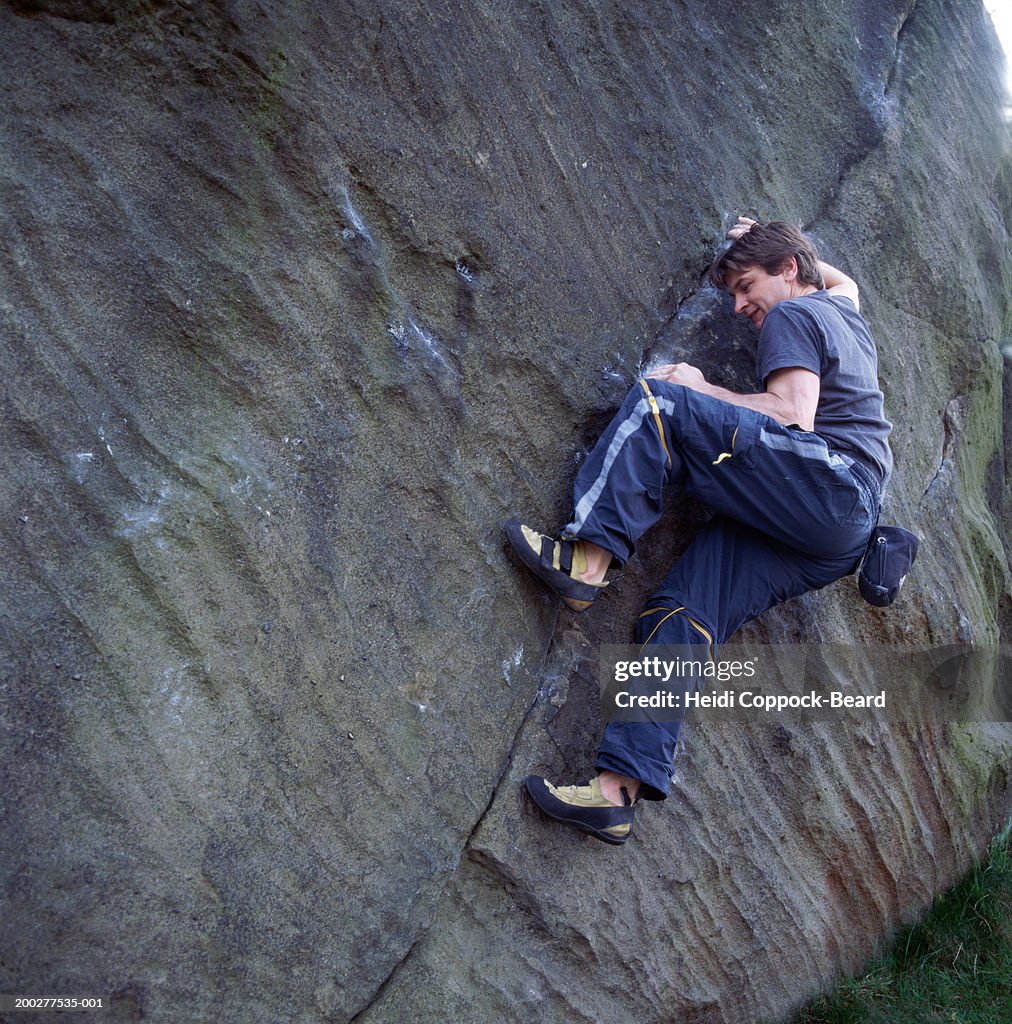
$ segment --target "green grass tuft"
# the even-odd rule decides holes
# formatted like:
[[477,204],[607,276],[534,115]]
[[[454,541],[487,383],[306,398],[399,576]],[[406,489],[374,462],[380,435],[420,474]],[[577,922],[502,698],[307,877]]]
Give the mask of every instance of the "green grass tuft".
[[832,993],[813,1001],[795,1017],[792,1024],[1005,1024],[1012,1021],[1012,827],[1007,827],[992,845],[988,860],[976,867],[958,887],[937,898],[929,914],[919,923],[901,932],[891,952],[873,962],[863,978],[843,980]]

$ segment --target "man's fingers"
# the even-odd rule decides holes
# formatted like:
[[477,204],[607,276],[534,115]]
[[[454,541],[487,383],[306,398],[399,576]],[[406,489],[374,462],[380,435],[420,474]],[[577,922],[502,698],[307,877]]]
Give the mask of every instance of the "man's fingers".
[[726,237],[731,240],[736,240],[749,231],[758,222],[750,218],[739,215],[736,223],[726,232]]
[[687,364],[681,364],[663,364],[653,369],[648,375],[650,378],[667,379],[673,375],[677,374],[680,368]]
[[675,384],[689,384],[697,375],[701,376],[698,370],[690,364],[684,362],[676,364],[665,364],[655,368],[647,374],[648,378],[660,380]]

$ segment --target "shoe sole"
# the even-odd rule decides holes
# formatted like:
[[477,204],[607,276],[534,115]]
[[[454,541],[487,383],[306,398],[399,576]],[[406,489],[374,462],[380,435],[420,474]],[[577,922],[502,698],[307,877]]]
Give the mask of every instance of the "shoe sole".
[[544,814],[555,821],[575,827],[601,841],[611,845],[620,846],[626,844],[632,830],[623,837],[615,837],[562,810],[558,809],[553,805],[558,804],[559,808],[568,808],[565,804],[552,797],[545,791],[543,778],[531,775],[525,781],[525,787],[531,799]]
[[589,608],[602,588],[598,588],[574,579],[551,566],[546,566],[542,563],[540,555],[530,547],[521,529],[522,525],[518,519],[510,519],[505,525],[505,530],[512,549],[523,564],[551,588],[562,601],[573,610],[579,612]]

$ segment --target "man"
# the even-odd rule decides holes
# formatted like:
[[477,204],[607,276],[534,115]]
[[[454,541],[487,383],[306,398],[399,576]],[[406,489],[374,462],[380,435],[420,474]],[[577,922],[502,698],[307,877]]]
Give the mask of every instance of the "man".
[[[859,312],[856,282],[818,259],[815,248],[792,224],[741,219],[727,234],[732,243],[710,267],[709,280],[735,297],[735,312],[747,317],[758,330],[757,376],[763,391],[740,395],[709,383],[699,369],[685,363],[664,366],[638,382],[578,473],[574,488],[574,516],[556,540],[511,519],[507,537],[521,560],[577,611],[587,608],[606,585],[605,574],[613,561],[621,565],[633,554],[636,541],[661,516],[663,487],[674,482],[716,513],[670,572],[636,624],[638,644],[705,644],[711,656],[741,625],[777,603],[855,572],[875,526],[892,465],[874,342]],[[638,801],[667,797],[680,722],[614,722],[607,725],[596,763],[599,774],[586,786],[557,786],[533,775],[525,783],[536,804],[549,816],[617,846],[628,839]]]

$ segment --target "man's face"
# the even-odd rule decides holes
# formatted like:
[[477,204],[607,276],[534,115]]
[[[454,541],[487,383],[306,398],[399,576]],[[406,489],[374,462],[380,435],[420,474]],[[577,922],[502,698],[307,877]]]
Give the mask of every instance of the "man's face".
[[771,275],[758,265],[746,268],[745,271],[728,273],[726,280],[727,289],[735,299],[735,312],[748,317],[757,328],[761,328],[765,316],[778,303],[795,295],[792,283],[796,275],[793,264],[779,274]]

